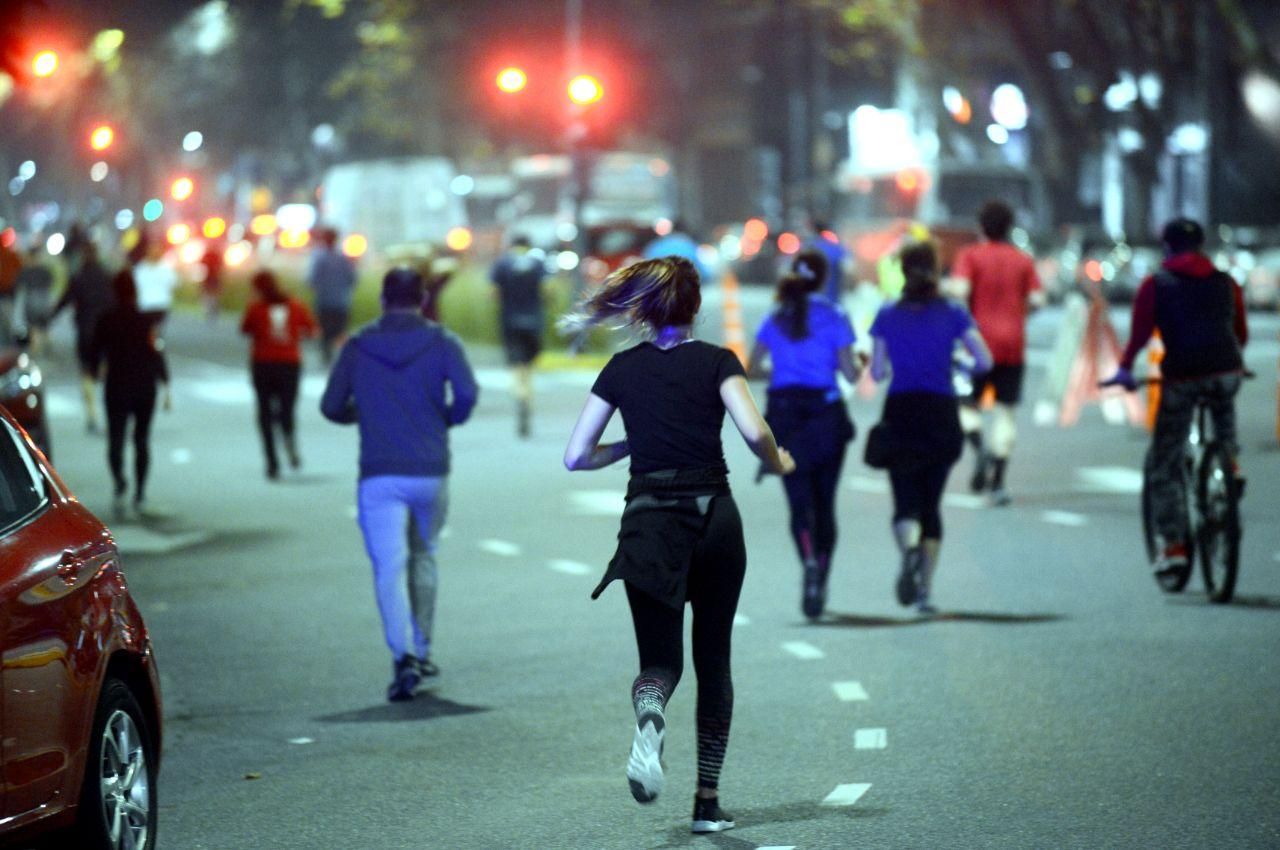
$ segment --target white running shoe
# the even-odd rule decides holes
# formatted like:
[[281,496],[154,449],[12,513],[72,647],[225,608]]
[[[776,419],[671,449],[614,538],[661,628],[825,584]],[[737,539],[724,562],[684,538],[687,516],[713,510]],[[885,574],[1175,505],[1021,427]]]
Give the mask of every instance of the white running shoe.
[[663,717],[657,714],[646,714],[637,724],[626,772],[632,795],[638,803],[648,803],[654,801],[662,790],[664,778],[661,762],[665,724]]
[[695,797],[695,803],[692,816],[691,831],[697,834],[719,832],[734,828],[736,824],[732,816],[719,807],[717,798],[706,799]]

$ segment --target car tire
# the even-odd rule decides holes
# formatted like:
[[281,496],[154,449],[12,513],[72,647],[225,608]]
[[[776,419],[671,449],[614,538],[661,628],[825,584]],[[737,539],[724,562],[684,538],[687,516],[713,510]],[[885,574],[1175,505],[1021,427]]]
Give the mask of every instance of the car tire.
[[96,710],[87,755],[84,782],[79,803],[78,846],[91,850],[122,850],[127,847],[150,850],[155,847],[157,811],[157,759],[153,738],[137,700],[128,686],[117,678],[108,678],[104,683]]

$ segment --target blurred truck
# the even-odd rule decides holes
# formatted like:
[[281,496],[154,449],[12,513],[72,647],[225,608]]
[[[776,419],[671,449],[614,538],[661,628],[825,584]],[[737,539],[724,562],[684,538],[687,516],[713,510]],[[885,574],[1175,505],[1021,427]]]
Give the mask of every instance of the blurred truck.
[[322,186],[320,204],[320,223],[339,229],[340,234],[355,233],[365,236],[370,249],[386,254],[402,247],[445,244],[449,231],[469,226],[464,198],[453,190],[453,182],[457,174],[452,161],[442,157],[415,157],[356,161],[335,165],[326,172]]

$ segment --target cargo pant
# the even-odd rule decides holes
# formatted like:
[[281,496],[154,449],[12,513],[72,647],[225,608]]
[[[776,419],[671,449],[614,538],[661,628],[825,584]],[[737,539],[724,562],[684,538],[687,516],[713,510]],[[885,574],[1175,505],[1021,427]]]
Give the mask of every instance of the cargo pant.
[[1188,542],[1188,531],[1186,527],[1186,497],[1183,473],[1187,444],[1197,401],[1203,399],[1209,410],[1214,439],[1225,445],[1233,459],[1237,452],[1236,421],[1234,399],[1241,385],[1241,375],[1232,373],[1182,381],[1167,381],[1163,384],[1153,440],[1149,471],[1152,505],[1156,529],[1163,545]]

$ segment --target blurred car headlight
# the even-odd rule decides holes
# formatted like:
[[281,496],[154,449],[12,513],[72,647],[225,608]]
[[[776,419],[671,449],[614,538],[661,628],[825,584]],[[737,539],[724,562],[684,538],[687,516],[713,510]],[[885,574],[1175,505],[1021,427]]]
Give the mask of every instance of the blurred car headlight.
[[0,397],[11,398],[36,390],[42,385],[43,377],[39,368],[32,362],[27,354],[23,353],[17,359],[13,367],[0,376]]

